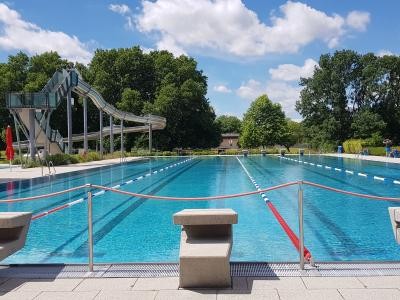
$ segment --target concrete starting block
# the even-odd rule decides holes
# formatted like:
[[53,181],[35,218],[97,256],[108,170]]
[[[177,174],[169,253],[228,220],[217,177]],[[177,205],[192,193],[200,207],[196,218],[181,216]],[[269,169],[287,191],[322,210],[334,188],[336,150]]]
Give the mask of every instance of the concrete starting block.
[[399,245],[400,243],[400,207],[390,207],[388,208],[391,222],[394,235],[395,239]]
[[2,212],[0,215],[0,260],[2,260],[19,250],[25,245],[26,238],[28,231],[32,215],[32,213],[28,212]]
[[236,224],[238,220],[238,216],[236,212],[231,209],[185,209],[173,215],[174,224],[182,225],[180,248],[180,287],[185,288],[231,287],[230,262],[230,257],[232,246],[232,224]]

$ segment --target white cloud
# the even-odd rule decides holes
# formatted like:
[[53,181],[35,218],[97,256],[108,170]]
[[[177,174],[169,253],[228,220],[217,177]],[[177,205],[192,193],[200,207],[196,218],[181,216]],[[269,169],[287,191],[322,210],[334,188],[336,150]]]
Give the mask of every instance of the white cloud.
[[348,14],[348,15],[346,19],[346,22],[348,26],[358,31],[365,31],[369,22],[370,22],[370,14],[367,12],[357,11],[353,11]]
[[284,81],[272,80],[268,81],[264,84],[251,78],[248,82],[242,84],[236,91],[237,95],[242,98],[253,101],[258,97],[266,93],[270,100],[281,105],[287,117],[294,119],[298,119],[300,118],[299,114],[295,110],[295,103],[299,98],[301,87],[296,84],[292,84]]
[[394,53],[388,50],[382,49],[378,51],[376,55],[380,57],[382,57],[386,55],[395,55]]
[[226,86],[224,85],[216,85],[218,86],[214,86],[213,90],[217,92],[224,93],[230,93],[233,91]]
[[236,94],[240,97],[244,99],[250,100],[254,100],[255,99],[261,95],[266,93],[266,90],[262,83],[256,80],[252,79],[251,78],[248,82],[244,83],[236,90]]
[[275,68],[270,68],[269,71],[271,78],[275,80],[292,81],[299,81],[300,77],[307,78],[313,76],[314,68],[319,64],[315,60],[311,59],[306,59],[303,66],[300,66],[292,64],[282,64]]
[[134,21],[131,10],[126,4],[111,4],[108,6],[109,10],[110,10],[121,15],[125,18],[126,23],[125,24],[125,28],[132,30],[135,28]]
[[246,57],[250,56],[254,57],[272,53],[295,53],[302,47],[316,40],[321,40],[331,47],[337,46],[341,38],[346,35],[349,30],[364,30],[369,21],[369,13],[353,11],[345,18],[336,14],[330,15],[299,2],[287,2],[279,8],[280,15],[271,15],[271,25],[262,22],[254,11],[250,10],[239,0],[163,0],[151,1],[143,0],[141,13],[136,16],[136,25],[139,31],[150,34],[155,33],[158,49],[165,49],[184,53],[191,50],[198,51],[204,54],[218,53]]
[[300,95],[301,87],[296,84],[291,84],[286,82],[280,81],[276,81],[272,80],[267,82],[266,87],[266,93],[270,99],[274,102],[280,103],[287,117],[294,119],[299,119],[299,115],[295,109],[295,104],[298,99]]
[[129,7],[125,4],[110,4],[109,7],[110,10],[112,11],[120,14],[123,15],[131,13],[131,11]]
[[275,68],[268,69],[272,79],[262,83],[256,80],[252,79],[244,83],[236,90],[236,94],[241,98],[253,101],[262,94],[267,94],[271,101],[281,104],[282,107],[285,112],[286,116],[297,120],[302,117],[295,111],[295,103],[300,97],[300,92],[302,88],[298,83],[300,77],[309,77],[313,75],[314,68],[319,64],[310,58],[305,60],[304,64],[301,66],[290,64],[282,64]]
[[0,49],[11,50],[20,50],[25,51],[32,55],[39,54],[48,51],[57,51],[61,57],[65,58],[71,61],[77,61],[86,64],[90,62],[92,55],[87,46],[83,43],[75,36],[71,36],[63,32],[46,30],[41,28],[35,24],[23,20],[18,12],[9,8],[6,4],[0,3]]

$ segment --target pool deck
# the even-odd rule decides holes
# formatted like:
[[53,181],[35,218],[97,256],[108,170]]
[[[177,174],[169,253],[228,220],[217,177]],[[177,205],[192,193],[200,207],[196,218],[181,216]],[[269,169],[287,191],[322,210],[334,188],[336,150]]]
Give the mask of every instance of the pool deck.
[[[47,167],[43,168],[44,176],[42,176],[42,168],[40,167],[23,169],[19,166],[12,166],[12,171],[8,168],[0,168],[0,182],[5,182],[14,180],[29,179],[37,178],[41,177],[47,177],[48,171]],[[61,174],[79,171],[102,167],[120,164],[120,158],[112,159],[73,164],[60,166],[55,166],[56,174]],[[124,162],[128,162],[144,160],[149,158],[137,157],[128,157],[124,159]]]
[[353,299],[357,300],[368,299],[400,299],[400,276],[388,276],[386,277],[274,277],[233,277],[233,288],[221,289],[205,289],[191,290],[178,288],[179,281],[178,277],[144,278],[102,278],[46,279],[0,278],[0,299],[139,299],[143,300],[150,299],[237,299],[274,299],[278,300],[291,299],[322,299],[326,300],[335,299]]
[[379,156],[367,155],[349,154],[345,153],[341,154],[333,153],[329,153],[331,154],[321,154],[323,155],[333,157],[339,157],[355,159],[362,160],[373,161],[389,163],[393,163],[400,164],[400,158],[396,158]]
[[392,263],[318,263],[316,269],[308,266],[305,271],[299,271],[297,263],[231,263],[232,287],[223,289],[179,289],[178,264],[174,263],[138,264],[95,265],[94,272],[88,272],[87,265],[24,265],[0,266],[0,299],[178,299],[291,299],[354,299],[358,300],[367,299],[400,299],[400,261]]

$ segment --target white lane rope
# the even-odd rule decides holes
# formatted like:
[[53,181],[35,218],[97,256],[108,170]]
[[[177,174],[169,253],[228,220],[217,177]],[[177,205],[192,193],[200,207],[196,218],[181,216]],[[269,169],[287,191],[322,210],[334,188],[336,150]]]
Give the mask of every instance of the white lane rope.
[[368,174],[354,171],[354,170],[343,169],[335,167],[330,166],[328,165],[316,164],[302,160],[283,156],[280,156],[280,159],[288,161],[298,162],[297,163],[311,166],[315,166],[320,168],[324,168],[327,170],[333,170],[337,172],[343,172],[343,171],[347,174],[352,175],[356,174],[358,176],[365,178],[371,178],[377,181],[384,182],[390,182],[397,185],[400,185],[400,180],[391,180],[393,179]]

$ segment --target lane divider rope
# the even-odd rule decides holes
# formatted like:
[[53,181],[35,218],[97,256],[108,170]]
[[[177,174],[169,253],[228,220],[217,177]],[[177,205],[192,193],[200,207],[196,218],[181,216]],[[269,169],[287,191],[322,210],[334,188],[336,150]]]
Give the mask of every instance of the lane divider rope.
[[[276,208],[269,199],[264,192],[263,192],[258,184],[238,157],[236,156],[237,159],[239,163],[259,193],[269,209],[270,209],[273,214],[282,228],[285,232],[298,252],[300,251],[300,243],[299,239],[281,215]],[[312,257],[310,251],[304,245],[304,250],[303,254],[305,259],[309,261],[310,261]]]
[[[369,175],[365,173],[357,172],[353,170],[349,170],[345,169],[344,172],[351,175],[357,174],[358,176],[366,178],[370,177],[375,180],[380,181],[390,182],[397,185],[400,185],[400,180],[394,180],[387,178],[379,176],[371,175]],[[301,164],[315,166],[315,164],[313,163],[307,162],[303,160],[291,158],[289,157],[280,156],[281,159],[289,161],[297,162]],[[338,172],[344,171],[340,168],[333,167],[326,165],[317,164],[316,166],[321,168],[322,167],[323,167],[328,170],[332,170],[332,169]]]
[[[151,176],[178,166],[188,162],[194,159],[194,157],[192,157],[185,160],[172,164],[160,169],[146,173],[146,174],[139,176],[135,178],[119,184],[113,186],[112,189],[117,189],[125,185],[128,185],[141,180],[147,177]],[[71,207],[84,201],[87,200],[87,196],[86,196],[59,206],[32,216],[31,220],[35,220],[56,212],[66,208]],[[108,191],[106,190],[101,190],[97,192],[92,194],[92,198],[93,197],[99,196],[104,194]]]

